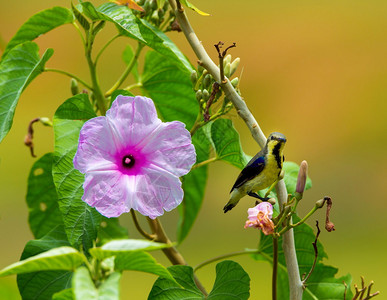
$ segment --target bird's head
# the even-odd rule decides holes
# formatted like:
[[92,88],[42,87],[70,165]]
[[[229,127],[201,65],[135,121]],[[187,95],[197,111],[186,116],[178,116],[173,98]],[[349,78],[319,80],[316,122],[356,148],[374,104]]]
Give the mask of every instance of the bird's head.
[[269,150],[278,149],[278,150],[282,150],[286,142],[286,138],[282,133],[276,132],[274,132],[270,134],[267,140],[267,144],[266,144]]

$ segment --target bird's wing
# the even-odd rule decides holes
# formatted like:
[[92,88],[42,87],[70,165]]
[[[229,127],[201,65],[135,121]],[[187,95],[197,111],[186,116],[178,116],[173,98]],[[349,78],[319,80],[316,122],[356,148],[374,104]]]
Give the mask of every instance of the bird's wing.
[[264,155],[261,150],[257,155],[253,157],[239,175],[230,192],[235,188],[237,188],[241,186],[246,182],[252,179],[258,175],[260,173],[261,173],[264,168],[265,164],[265,159]]

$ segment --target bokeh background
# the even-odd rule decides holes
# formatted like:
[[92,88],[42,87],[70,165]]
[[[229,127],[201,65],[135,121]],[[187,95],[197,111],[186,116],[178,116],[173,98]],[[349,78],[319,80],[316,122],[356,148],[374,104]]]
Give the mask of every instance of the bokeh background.
[[[387,278],[386,198],[387,94],[387,2],[383,0],[362,1],[358,0],[317,1],[303,0],[285,1],[267,1],[195,0],[195,4],[203,10],[211,13],[211,17],[203,17],[189,11],[189,18],[203,44],[215,60],[217,56],[213,45],[219,41],[238,44],[231,52],[234,57],[240,57],[243,70],[241,85],[242,94],[266,134],[277,130],[287,135],[286,159],[299,163],[305,158],[309,163],[313,188],[307,192],[300,208],[300,214],[304,213],[325,195],[330,195],[334,202],[332,217],[337,229],[334,233],[323,232],[321,239],[329,256],[327,263],[339,267],[339,275],[351,273],[358,284],[362,275],[369,281],[374,279],[376,288],[386,294]],[[28,210],[25,203],[26,183],[29,170],[34,161],[23,142],[28,122],[35,117],[46,116],[52,118],[56,108],[70,96],[69,78],[51,73],[41,75],[26,89],[19,102],[11,131],[0,146],[0,269],[18,260],[26,242],[32,238],[27,221]],[[246,200],[225,216],[221,210],[228,198],[228,192],[239,171],[231,166],[221,162],[211,165],[204,204],[191,234],[179,248],[191,265],[220,254],[257,247],[257,231],[243,229],[247,209],[252,203]],[[42,52],[50,46],[56,51],[47,66],[67,70],[89,79],[78,34],[71,25],[66,25],[37,39]],[[6,43],[31,14],[54,6],[70,6],[70,1],[51,0],[29,1],[10,1],[0,0],[0,37]],[[248,256],[235,258],[252,277],[251,299],[270,299],[270,268],[266,263],[252,261]],[[99,70],[102,86],[108,89],[124,68],[120,56],[128,40],[120,39],[111,45],[101,60]],[[126,272],[122,281],[122,299],[145,299],[156,277],[149,274]],[[53,150],[53,129],[36,124],[35,149],[38,156]],[[259,149],[241,120],[234,111],[232,117],[240,133],[245,152],[253,156]],[[15,277],[0,278],[0,299],[19,299]],[[215,264],[200,269],[198,275],[208,289],[213,285]],[[194,63],[195,58],[182,34],[172,33],[170,37]],[[177,219],[176,211],[161,218],[172,239]],[[97,40],[98,49],[116,29],[109,25]],[[132,237],[138,237],[128,216],[121,216],[121,222],[128,227]],[[317,218],[323,221],[323,212],[319,212],[309,222],[312,226]],[[162,255],[155,254],[160,261],[168,264]],[[99,5],[103,1],[92,1]]]

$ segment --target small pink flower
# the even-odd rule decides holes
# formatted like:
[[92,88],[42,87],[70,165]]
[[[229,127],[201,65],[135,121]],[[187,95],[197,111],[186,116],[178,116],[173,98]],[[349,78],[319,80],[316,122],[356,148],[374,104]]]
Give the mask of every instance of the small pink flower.
[[196,160],[196,153],[191,141],[190,133],[185,129],[185,124],[177,121],[163,123],[158,117],[153,101],[149,98],[138,96],[134,97],[118,96],[105,116],[96,117],[85,122],[80,132],[78,148],[73,161],[75,168],[85,175],[83,201],[94,207],[103,215],[107,217],[116,217],[133,209],[153,219],[160,215],[177,207],[183,199],[183,192],[179,177],[188,173]]
[[269,235],[273,233],[274,233],[274,224],[271,219],[273,215],[273,209],[272,205],[268,202],[262,202],[253,208],[249,208],[248,211],[248,220],[245,225],[244,228],[252,227],[255,228],[262,229],[262,231],[265,235]]

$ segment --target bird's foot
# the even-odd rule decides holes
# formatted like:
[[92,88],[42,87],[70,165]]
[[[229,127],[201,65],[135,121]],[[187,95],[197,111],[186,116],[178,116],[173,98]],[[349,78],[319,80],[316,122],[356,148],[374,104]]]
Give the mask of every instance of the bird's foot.
[[271,198],[269,197],[261,197],[258,193],[252,192],[251,191],[247,193],[250,196],[258,199],[260,200],[256,201],[260,203],[261,202],[267,201]]

